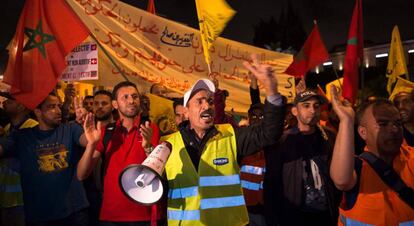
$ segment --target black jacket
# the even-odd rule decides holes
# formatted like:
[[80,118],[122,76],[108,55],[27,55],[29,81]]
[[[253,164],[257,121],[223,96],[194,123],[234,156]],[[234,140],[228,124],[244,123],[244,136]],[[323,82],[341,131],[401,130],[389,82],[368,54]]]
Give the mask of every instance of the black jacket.
[[[327,195],[328,209],[332,224],[336,225],[338,214],[338,207],[341,197],[340,193],[335,187],[330,178],[329,171],[329,167],[336,135],[328,130],[325,130],[328,140],[324,139],[320,130],[318,129],[311,135],[312,142],[308,143],[301,137],[302,135],[296,126],[285,132],[279,142],[275,146],[265,147],[266,165],[266,172],[264,180],[264,194],[265,216],[268,225],[301,225],[300,220],[300,214],[304,195],[303,184],[303,165],[302,161],[307,158],[316,160],[325,187],[325,191]],[[311,225],[318,222],[307,222]]]
[[[260,124],[251,126],[234,128],[235,132],[236,142],[238,154],[240,157],[253,154],[265,146],[274,145],[283,133],[283,125],[285,110],[284,104],[281,106],[276,106],[266,101],[265,100],[264,114],[264,118]],[[198,139],[194,131],[190,127],[188,121],[180,124],[179,130],[183,138],[187,150],[196,169],[198,169],[198,165],[200,160],[201,154],[205,147],[205,145],[209,139],[216,135],[217,131],[215,127],[209,129],[201,140]]]

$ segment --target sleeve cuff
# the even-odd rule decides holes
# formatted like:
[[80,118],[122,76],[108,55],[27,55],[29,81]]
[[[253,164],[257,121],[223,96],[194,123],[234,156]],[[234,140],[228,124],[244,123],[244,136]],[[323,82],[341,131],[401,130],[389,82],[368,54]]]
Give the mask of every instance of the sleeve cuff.
[[278,93],[276,94],[274,94],[270,96],[267,96],[266,99],[268,102],[276,106],[280,106],[279,107],[283,105],[283,100],[282,96]]

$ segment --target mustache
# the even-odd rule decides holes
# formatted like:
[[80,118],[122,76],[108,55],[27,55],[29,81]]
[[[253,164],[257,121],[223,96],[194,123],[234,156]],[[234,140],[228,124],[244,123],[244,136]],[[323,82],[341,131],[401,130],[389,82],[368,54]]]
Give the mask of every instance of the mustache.
[[207,114],[214,115],[214,110],[212,109],[208,109],[202,112],[201,112],[200,116],[201,115]]

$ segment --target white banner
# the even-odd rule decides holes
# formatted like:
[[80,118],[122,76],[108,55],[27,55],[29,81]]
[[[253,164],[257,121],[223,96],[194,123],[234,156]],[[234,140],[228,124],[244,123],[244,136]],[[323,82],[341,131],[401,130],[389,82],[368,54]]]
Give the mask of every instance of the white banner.
[[[99,53],[100,65],[100,79],[93,84],[111,86],[126,79],[120,74],[122,73],[131,81],[137,84],[140,92],[147,92],[151,84],[158,83],[177,93],[183,94],[197,79],[209,77],[209,71],[203,53],[199,30],[194,29],[136,8],[117,0],[66,0],[82,20],[110,56],[119,67],[118,70],[101,49]],[[233,110],[237,112],[246,112],[250,105],[249,90],[250,81],[247,70],[242,65],[243,61],[250,61],[250,54],[256,53],[260,61],[270,64],[274,69],[278,82],[278,90],[291,101],[294,99],[294,77],[282,73],[292,61],[292,55],[277,52],[259,48],[219,37],[209,51],[211,58],[211,72],[219,80],[220,88],[228,90],[230,95],[227,99],[226,110]]]

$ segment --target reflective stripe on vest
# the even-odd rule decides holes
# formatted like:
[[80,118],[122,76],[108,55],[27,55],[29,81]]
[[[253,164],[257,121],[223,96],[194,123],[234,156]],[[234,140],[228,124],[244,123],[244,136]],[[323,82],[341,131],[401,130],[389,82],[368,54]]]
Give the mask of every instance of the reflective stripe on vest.
[[255,183],[244,180],[241,180],[241,184],[244,189],[252,190],[257,191],[261,189],[262,189],[262,183],[258,184],[260,183]]
[[199,220],[200,218],[200,211],[198,210],[169,210],[168,209],[167,214],[168,219],[173,220]]
[[[218,132],[215,136],[208,140],[204,149],[201,154],[198,170],[196,170],[188,153],[185,146],[180,132],[175,133],[162,138],[160,140],[167,140],[171,143],[173,148],[165,166],[165,170],[169,184],[168,203],[167,213],[169,226],[193,226],[220,225],[243,226],[248,223],[248,217],[242,190],[239,168],[237,162],[237,148],[234,131],[230,125],[224,124],[215,126]],[[217,164],[221,159],[226,159],[225,164]],[[223,216],[233,216],[224,219]]]
[[200,177],[199,181],[199,185],[203,187],[212,186],[220,186],[229,185],[240,184],[240,176],[237,174],[233,175],[225,176],[206,176]]
[[185,197],[197,196],[198,194],[198,188],[197,186],[194,186],[190,187],[182,188],[170,189],[168,194],[168,198],[172,199],[187,198]]
[[219,208],[230,207],[245,205],[244,197],[241,195],[239,196],[235,196],[219,198],[215,198],[201,199],[200,208],[203,209]]
[[[21,185],[20,174],[17,172],[19,168],[14,159],[1,159],[0,162],[0,206],[5,208],[19,206],[23,206],[23,195]],[[35,127],[38,123],[34,120],[29,118],[24,121],[24,122],[19,128],[19,129]],[[11,124],[9,123],[4,127],[5,137],[6,137],[10,134],[10,130]]]
[[261,175],[265,172],[265,168],[256,166],[247,165],[243,165],[240,170],[240,172],[245,173],[253,174],[257,175]]
[[10,193],[21,192],[22,192],[22,189],[20,184],[16,184],[18,185],[4,185],[0,186],[0,192]]

